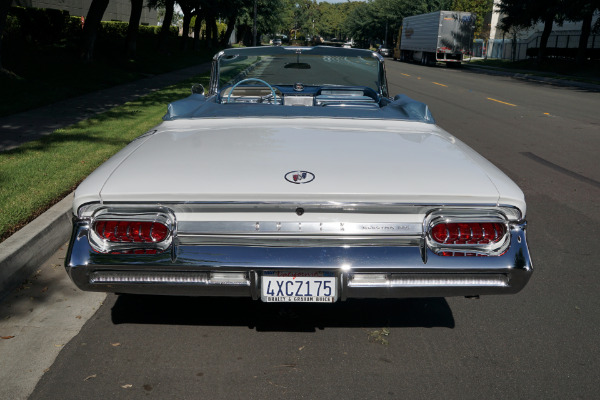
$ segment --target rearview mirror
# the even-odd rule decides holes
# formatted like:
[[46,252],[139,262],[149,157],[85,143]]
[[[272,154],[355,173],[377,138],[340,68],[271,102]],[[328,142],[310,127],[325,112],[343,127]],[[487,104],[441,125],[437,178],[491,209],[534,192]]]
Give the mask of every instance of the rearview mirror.
[[204,95],[205,90],[202,84],[193,84],[191,90],[192,94],[197,94]]

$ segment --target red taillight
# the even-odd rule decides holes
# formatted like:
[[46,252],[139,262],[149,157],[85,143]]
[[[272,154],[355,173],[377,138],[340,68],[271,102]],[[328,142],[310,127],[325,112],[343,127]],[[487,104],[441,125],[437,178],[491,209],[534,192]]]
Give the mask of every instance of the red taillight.
[[431,230],[431,236],[435,242],[442,244],[484,244],[497,243],[505,236],[506,230],[505,225],[500,223],[440,223],[434,226]]
[[169,228],[165,225],[159,222],[141,221],[128,221],[106,220],[100,220],[94,224],[95,231],[100,238],[108,240],[109,242],[124,243],[156,243],[164,241],[169,236]]

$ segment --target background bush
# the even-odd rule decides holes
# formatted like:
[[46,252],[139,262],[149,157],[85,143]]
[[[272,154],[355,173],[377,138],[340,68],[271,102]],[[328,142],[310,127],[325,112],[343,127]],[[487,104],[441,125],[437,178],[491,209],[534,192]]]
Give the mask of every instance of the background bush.
[[12,7],[9,11],[3,40],[10,41],[23,41],[32,42],[43,45],[55,43],[66,39],[71,35],[77,33],[75,26],[81,31],[81,23],[79,18],[75,17],[71,17],[67,11],[51,9],[25,8],[20,7]]
[[139,26],[136,55],[133,59],[128,56],[126,41],[128,22],[103,22],[99,30],[92,61],[83,61],[80,56],[80,47],[82,35],[81,19],[62,11],[43,9],[13,7],[10,11],[2,41],[2,61],[4,70],[0,71],[0,98],[12,100],[0,102],[0,116],[7,115],[48,104],[71,97],[153,75],[180,69],[208,61],[217,49],[206,49],[201,41],[200,49],[184,49],[176,27],[171,27],[167,52],[158,55],[160,26]]

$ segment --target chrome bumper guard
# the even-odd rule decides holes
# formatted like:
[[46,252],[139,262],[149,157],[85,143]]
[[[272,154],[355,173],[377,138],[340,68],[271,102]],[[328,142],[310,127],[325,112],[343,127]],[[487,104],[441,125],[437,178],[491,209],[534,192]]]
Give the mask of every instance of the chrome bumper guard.
[[532,266],[526,240],[526,224],[515,224],[510,227],[511,241],[507,252],[500,256],[476,257],[438,256],[425,246],[424,241],[418,246],[366,246],[272,247],[197,245],[178,245],[176,240],[170,251],[155,255],[101,254],[94,251],[88,241],[88,225],[86,221],[76,221],[65,264],[67,272],[75,284],[82,290],[142,294],[244,297],[260,298],[260,285],[262,273],[267,270],[300,271],[318,270],[336,272],[340,300],[351,298],[397,298],[471,296],[493,294],[511,294],[520,291],[527,283],[532,273]]

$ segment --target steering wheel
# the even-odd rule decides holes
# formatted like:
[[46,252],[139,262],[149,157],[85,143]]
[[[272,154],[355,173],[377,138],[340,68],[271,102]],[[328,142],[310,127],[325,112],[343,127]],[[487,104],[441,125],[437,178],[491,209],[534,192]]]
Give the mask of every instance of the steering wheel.
[[230,98],[233,92],[237,86],[241,84],[246,82],[253,81],[259,82],[263,84],[268,87],[271,91],[274,99],[273,104],[277,105],[277,99],[276,94],[274,89],[270,84],[263,80],[256,78],[247,78],[238,82],[232,86],[228,96],[227,99],[227,103],[231,102],[230,101]]

